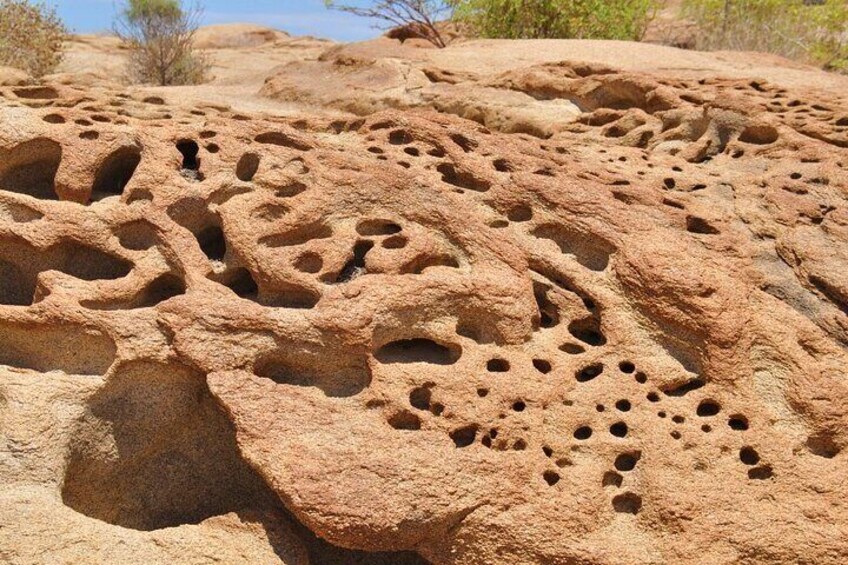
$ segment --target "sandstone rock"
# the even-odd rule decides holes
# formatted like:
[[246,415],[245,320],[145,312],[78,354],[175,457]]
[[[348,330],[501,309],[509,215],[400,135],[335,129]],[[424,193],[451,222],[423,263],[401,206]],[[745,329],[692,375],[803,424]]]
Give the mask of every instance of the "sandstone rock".
[[[399,60],[353,56],[341,49],[286,68],[268,84],[315,104],[331,104],[362,115],[277,117],[105,85],[86,90],[64,81],[0,88],[0,493],[0,557],[12,563],[53,562],[488,563],[843,563],[848,555],[844,470],[848,441],[848,316],[845,142],[848,104],[822,81],[822,90],[735,76],[677,77],[590,62],[543,61],[486,70],[436,64],[438,55]],[[328,66],[357,88],[352,108],[336,83],[316,84]],[[298,88],[296,77],[311,73],[315,83]]]
[[22,70],[10,67],[0,67],[0,86],[23,86],[30,83],[32,80],[28,73]]

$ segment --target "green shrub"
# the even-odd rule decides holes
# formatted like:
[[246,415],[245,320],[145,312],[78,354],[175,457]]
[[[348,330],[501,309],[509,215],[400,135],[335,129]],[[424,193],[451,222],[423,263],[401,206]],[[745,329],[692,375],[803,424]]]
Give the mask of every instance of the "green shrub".
[[62,45],[67,33],[62,21],[58,17],[54,9],[41,4],[32,4],[26,0],[0,0],[0,65],[18,68],[26,71],[37,78],[56,69],[62,58]]
[[653,19],[660,4],[660,0],[459,0],[456,4],[455,18],[470,25],[474,31],[482,37],[519,39],[534,38],[570,38],[640,40]]
[[180,0],[127,0],[115,23],[115,31],[129,49],[128,73],[132,82],[155,83],[162,86],[196,84],[203,82],[207,77],[209,65],[204,56],[193,49],[193,40],[199,24],[200,10],[196,8],[184,9]]
[[697,23],[700,30],[697,40],[697,48],[709,50],[743,50],[769,52],[791,58],[819,64],[826,68],[845,70],[848,66],[848,2],[844,0],[825,0],[816,2],[808,0],[683,0],[683,14]]

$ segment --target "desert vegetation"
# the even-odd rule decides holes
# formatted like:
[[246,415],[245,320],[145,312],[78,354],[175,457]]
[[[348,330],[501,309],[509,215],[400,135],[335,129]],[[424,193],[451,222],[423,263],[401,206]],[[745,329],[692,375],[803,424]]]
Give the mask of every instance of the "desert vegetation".
[[199,26],[201,10],[197,4],[186,8],[180,0],[127,0],[118,15],[114,27],[115,33],[121,38],[129,50],[128,72],[131,82],[154,83],[162,86],[196,84],[203,82],[207,77],[209,65],[204,56],[193,48],[194,36]]
[[0,0],[0,65],[22,69],[37,77],[53,71],[62,59],[62,45],[66,35],[65,26],[56,14],[55,9],[43,4],[33,4],[25,0]]
[[462,0],[456,3],[455,18],[465,23],[479,35],[484,37],[518,39],[541,38],[565,38],[641,40],[661,3],[655,0]]
[[815,63],[832,70],[848,70],[848,3],[844,0],[823,0],[814,2],[807,0],[685,0],[682,14],[698,23],[699,31],[696,44],[699,49],[712,50],[740,50],[770,52],[794,59]]

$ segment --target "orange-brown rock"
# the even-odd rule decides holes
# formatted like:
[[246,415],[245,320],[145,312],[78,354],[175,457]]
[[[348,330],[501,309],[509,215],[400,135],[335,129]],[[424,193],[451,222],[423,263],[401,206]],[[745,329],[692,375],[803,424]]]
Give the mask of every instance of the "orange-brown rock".
[[[848,557],[845,469],[848,421],[848,216],[845,154],[848,104],[833,91],[837,76],[803,89],[800,69],[786,79],[679,76],[587,62],[538,60],[477,75],[467,69],[399,60],[395,77],[423,76],[422,83],[516,96],[569,108],[571,118],[523,129],[423,103],[331,116],[305,111],[293,118],[233,110],[221,104],[171,103],[146,91],[102,85],[91,91],[60,81],[0,88],[0,519],[0,558],[11,563],[96,562],[406,563],[465,564],[516,563],[843,563]],[[357,84],[367,90],[377,57]],[[337,49],[315,65],[340,64]],[[459,80],[432,81],[446,72],[465,73]]]

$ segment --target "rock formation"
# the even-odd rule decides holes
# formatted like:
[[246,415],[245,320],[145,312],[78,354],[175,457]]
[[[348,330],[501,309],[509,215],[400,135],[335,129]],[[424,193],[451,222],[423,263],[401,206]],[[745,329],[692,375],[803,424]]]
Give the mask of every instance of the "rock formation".
[[[735,77],[681,78],[590,63],[541,61],[450,81],[405,59],[426,87],[486,106],[485,91],[539,101],[530,120],[513,113],[509,123],[427,102],[376,104],[336,117],[305,109],[295,117],[241,112],[216,104],[180,105],[142,90],[103,86],[96,91],[57,81],[0,87],[0,558],[9,563],[528,563],[843,563],[848,556],[845,472],[848,415],[848,182],[848,104],[836,95],[773,81]],[[317,61],[291,64],[290,70],[339,63],[337,48]],[[301,82],[300,102],[316,92]],[[294,81],[283,72],[267,82]]]

